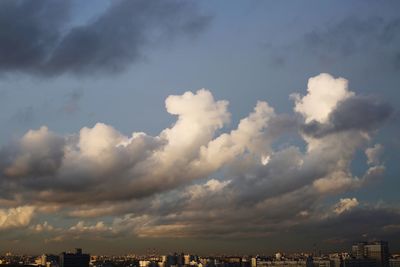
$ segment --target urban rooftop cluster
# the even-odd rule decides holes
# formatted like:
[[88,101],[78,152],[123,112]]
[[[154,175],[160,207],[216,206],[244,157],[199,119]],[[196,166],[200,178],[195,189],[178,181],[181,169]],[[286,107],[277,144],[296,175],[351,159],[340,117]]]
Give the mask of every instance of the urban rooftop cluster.
[[203,256],[181,253],[172,253],[168,255],[158,255],[155,253],[140,256],[136,255],[114,256],[92,255],[85,253],[78,247],[75,252],[64,252],[58,255],[48,255],[44,254],[39,256],[14,255],[9,252],[0,257],[0,266],[32,266],[55,267],[110,267],[114,266],[135,267],[263,267],[286,266],[298,267],[302,266],[307,267],[400,267],[400,254],[390,254],[389,249],[388,242],[382,241],[374,241],[372,242],[358,242],[353,245],[350,252],[340,252],[324,255],[319,252],[307,253],[299,253],[287,254],[279,252],[272,256],[251,255],[247,256],[230,256],[226,255],[212,256]]

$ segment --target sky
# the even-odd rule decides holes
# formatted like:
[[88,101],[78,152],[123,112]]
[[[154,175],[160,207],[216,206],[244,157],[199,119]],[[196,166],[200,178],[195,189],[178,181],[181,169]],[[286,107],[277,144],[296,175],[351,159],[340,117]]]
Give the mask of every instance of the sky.
[[114,254],[181,251],[200,254],[269,254],[279,251],[332,251],[349,250],[352,243],[361,240],[387,240],[391,251],[400,252],[399,162],[400,104],[400,3],[396,1],[217,1],[142,0],[96,1],[6,1],[0,1],[0,185],[0,253],[57,253],[79,247],[92,254]]

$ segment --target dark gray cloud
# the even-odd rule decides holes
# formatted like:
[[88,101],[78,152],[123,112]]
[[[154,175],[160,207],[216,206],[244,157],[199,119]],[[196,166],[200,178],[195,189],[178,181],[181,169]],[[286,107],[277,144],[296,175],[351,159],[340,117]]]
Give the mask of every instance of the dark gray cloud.
[[70,3],[67,1],[24,1],[26,0],[18,1],[7,0],[0,3],[0,66],[0,70],[5,71],[34,71],[43,67],[43,65],[60,37],[62,28],[68,18]]
[[210,17],[199,14],[193,2],[172,1],[113,1],[109,8],[95,19],[88,22],[84,25],[68,28],[67,23],[72,19],[68,15],[70,7],[70,2],[60,1],[24,1],[1,1],[0,6],[0,35],[2,41],[0,45],[0,69],[6,72],[17,71],[46,75],[69,73],[81,74],[100,71],[105,72],[117,72],[123,70],[130,64],[143,57],[142,48],[147,45],[155,45],[160,42],[171,40],[180,35],[194,35],[202,30],[208,24]]
[[10,153],[7,157],[1,158],[7,162],[11,157],[15,157],[15,161],[2,170],[2,174],[11,177],[36,177],[52,175],[59,168],[64,155],[63,148],[65,142],[63,138],[58,136],[51,132],[48,132],[46,127],[42,127],[37,131],[28,131],[21,140],[17,143],[15,147],[10,147],[5,150]]
[[375,98],[371,97],[364,97],[352,97],[338,104],[337,108],[330,116],[330,120],[337,130],[358,129],[367,131],[375,129],[389,118],[393,111],[393,109],[388,103],[382,102]]
[[322,136],[342,131],[353,130],[372,131],[376,129],[388,119],[393,112],[393,107],[389,104],[371,96],[353,96],[338,103],[337,107],[329,115],[328,121],[324,123],[313,121],[304,125],[303,128],[304,133],[317,137],[322,137]]
[[348,17],[343,20],[333,24],[318,28],[304,35],[305,46],[318,55],[327,54],[333,54],[340,55],[344,57],[352,55],[369,45],[371,45],[371,40],[381,42],[386,35],[386,39],[393,39],[390,30],[385,30],[392,22],[385,24],[385,22],[382,18],[376,17],[365,19],[361,19],[354,17]]
[[[341,242],[349,246],[356,240],[373,240],[379,239],[390,240],[392,245],[398,245],[397,239],[400,235],[399,227],[400,221],[400,214],[398,210],[392,208],[363,205],[341,214],[337,216],[329,216],[320,220],[312,221],[308,223],[296,226],[289,232],[295,235],[302,234],[307,235],[311,238],[316,240],[320,244],[329,244],[333,240],[341,240]],[[341,231],[337,230],[337,225],[341,225]]]
[[315,63],[324,68],[338,66],[342,66],[342,69],[351,64],[361,64],[362,69],[379,67],[383,71],[397,71],[399,67],[398,57],[400,40],[399,36],[400,30],[400,18],[387,18],[376,16],[364,18],[353,16],[337,21],[318,25],[313,29],[307,32],[301,37],[289,43],[283,48],[270,45],[267,47],[271,51],[270,58],[270,64],[280,67],[298,63],[299,55],[305,56],[310,63]]

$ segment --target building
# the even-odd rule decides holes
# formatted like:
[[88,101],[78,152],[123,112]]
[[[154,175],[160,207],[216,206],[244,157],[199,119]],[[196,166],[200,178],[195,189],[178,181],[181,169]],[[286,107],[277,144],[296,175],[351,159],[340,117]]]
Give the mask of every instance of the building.
[[166,259],[166,266],[169,267],[173,266],[177,266],[177,256],[179,256],[175,253],[174,255],[168,255]]
[[365,245],[367,258],[371,259],[375,259],[377,262],[377,266],[380,267],[389,267],[389,254],[388,243],[384,241],[378,241],[370,243],[366,246]]
[[314,259],[313,262],[313,266],[316,267],[334,267],[333,262],[331,260],[327,259],[320,258],[318,259]]
[[400,267],[400,257],[398,258],[393,258],[389,260],[389,266],[392,267]]
[[89,267],[90,258],[90,254],[84,254],[82,253],[82,249],[78,248],[77,248],[75,253],[68,253],[64,252],[60,254],[60,267]]
[[382,241],[376,241],[372,242],[360,242],[352,246],[352,253],[354,258],[357,259],[372,259],[376,261],[376,266],[379,267],[389,267],[389,255],[388,242]]
[[189,265],[191,260],[191,256],[189,254],[185,254],[184,257],[184,265]]
[[221,259],[221,266],[226,267],[241,267],[242,265],[242,259],[241,257],[237,257],[234,256],[230,257],[225,257]]
[[369,243],[365,242],[358,242],[352,246],[352,256],[357,259],[364,259],[366,257],[365,248],[365,246]]
[[378,266],[376,260],[372,259],[366,259],[368,258],[360,259],[353,258],[351,259],[345,259],[344,258],[342,267],[376,267]]

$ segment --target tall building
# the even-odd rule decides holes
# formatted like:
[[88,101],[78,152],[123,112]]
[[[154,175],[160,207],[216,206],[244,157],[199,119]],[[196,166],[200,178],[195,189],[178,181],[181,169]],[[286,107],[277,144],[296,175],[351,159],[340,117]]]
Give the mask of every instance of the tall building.
[[82,249],[78,248],[77,248],[75,253],[68,253],[64,252],[60,254],[60,267],[89,267],[90,258],[90,254],[84,254],[82,253]]
[[183,266],[184,264],[184,254],[182,253],[180,254],[178,254],[177,257],[177,265],[179,266]]
[[352,256],[357,259],[364,259],[366,257],[365,248],[365,246],[369,243],[365,242],[358,242],[352,246]]
[[191,256],[189,254],[185,254],[184,257],[184,265],[189,265],[191,260]]
[[374,259],[377,261],[377,266],[380,267],[389,267],[389,254],[388,243],[384,241],[375,241],[377,242],[372,242],[365,246],[367,258]]
[[352,252],[353,256],[357,259],[371,259],[376,261],[376,265],[379,267],[389,267],[389,255],[388,242],[382,241],[376,241],[372,242],[360,242],[352,246]]
[[168,255],[166,261],[166,266],[169,267],[173,266],[177,266],[177,255],[176,253],[173,255]]

